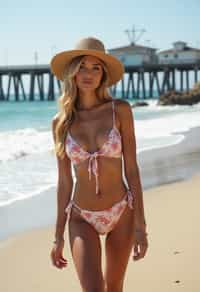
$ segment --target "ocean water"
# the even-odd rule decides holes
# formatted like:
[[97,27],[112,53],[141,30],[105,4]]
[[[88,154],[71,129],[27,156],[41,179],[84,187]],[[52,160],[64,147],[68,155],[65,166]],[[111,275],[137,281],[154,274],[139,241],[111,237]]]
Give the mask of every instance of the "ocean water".
[[[52,118],[58,110],[56,101],[36,101],[32,102],[26,101],[17,102],[11,101],[9,102],[0,102],[0,206],[11,204],[17,200],[23,200],[30,197],[38,195],[56,185],[57,181],[57,171],[56,160],[53,151],[53,140],[51,130],[51,122]],[[181,142],[184,138],[184,133],[193,127],[200,126],[200,104],[192,106],[168,106],[162,107],[156,105],[157,101],[155,98],[146,100],[150,106],[133,108],[134,123],[136,136],[137,149],[137,153],[150,149],[163,147]],[[134,101],[129,100],[131,105]]]

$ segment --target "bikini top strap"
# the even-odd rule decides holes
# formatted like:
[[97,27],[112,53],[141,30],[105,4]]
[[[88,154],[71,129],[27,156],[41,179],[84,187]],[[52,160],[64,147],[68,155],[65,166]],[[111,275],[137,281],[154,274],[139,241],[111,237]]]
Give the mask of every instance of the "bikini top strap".
[[112,105],[113,115],[113,128],[115,125],[115,112],[114,101],[112,101]]

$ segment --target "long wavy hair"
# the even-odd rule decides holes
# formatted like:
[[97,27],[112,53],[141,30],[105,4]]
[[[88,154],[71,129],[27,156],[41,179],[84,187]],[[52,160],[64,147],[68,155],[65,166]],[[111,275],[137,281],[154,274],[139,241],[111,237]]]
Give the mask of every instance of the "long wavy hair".
[[[75,75],[79,70],[82,60],[83,56],[79,56],[74,58],[70,64],[70,65],[65,68],[63,81],[62,86],[62,93],[57,102],[58,102],[59,111],[57,114],[57,122],[55,128],[55,146],[54,150],[56,155],[63,159],[65,155],[65,141],[68,129],[69,129],[70,125],[73,121],[77,112],[76,108],[78,101],[78,89],[75,82]],[[99,86],[96,90],[97,97],[101,100],[105,102],[112,100],[112,97],[109,91],[108,85],[109,81],[109,76],[107,68],[105,64],[101,61],[102,66],[103,70],[103,75]]]

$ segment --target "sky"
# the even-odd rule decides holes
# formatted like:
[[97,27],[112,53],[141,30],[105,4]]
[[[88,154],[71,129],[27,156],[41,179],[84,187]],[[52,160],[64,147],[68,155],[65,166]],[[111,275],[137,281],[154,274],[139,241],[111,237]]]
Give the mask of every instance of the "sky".
[[96,37],[103,41],[106,49],[111,49],[116,47],[128,45],[129,41],[128,36],[125,30],[132,30],[133,26],[138,30],[146,30],[136,44],[147,45],[158,49],[158,51],[171,48],[173,42],[180,40],[187,42],[189,46],[200,48],[199,18],[200,6],[200,0],[170,0],[166,1],[160,0],[103,0],[99,1],[91,0],[77,0],[66,1],[60,0],[54,1],[48,0],[22,0],[14,1],[8,0],[4,1],[0,0],[0,66],[10,65],[37,64],[49,64],[53,55],[61,51],[72,49],[81,38],[92,36]]

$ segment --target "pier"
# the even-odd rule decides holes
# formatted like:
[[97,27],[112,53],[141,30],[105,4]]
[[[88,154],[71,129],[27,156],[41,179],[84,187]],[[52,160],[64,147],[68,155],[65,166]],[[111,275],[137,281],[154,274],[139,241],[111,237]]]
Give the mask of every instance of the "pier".
[[[200,62],[181,64],[145,64],[145,63],[139,66],[125,66],[125,71],[123,79],[121,80],[115,85],[111,87],[111,92],[114,97],[117,93],[118,97],[123,99],[128,98],[142,98],[146,99],[154,97],[154,92],[157,92],[158,96],[170,90],[174,90],[182,92],[183,90],[190,91],[190,81],[192,78],[194,84],[200,80]],[[13,95],[15,101],[23,100],[32,101],[36,100],[36,95],[41,101],[45,100],[52,101],[61,93],[62,84],[55,76],[51,74],[49,65],[42,65],[6,66],[0,66],[0,101],[9,101]]]

